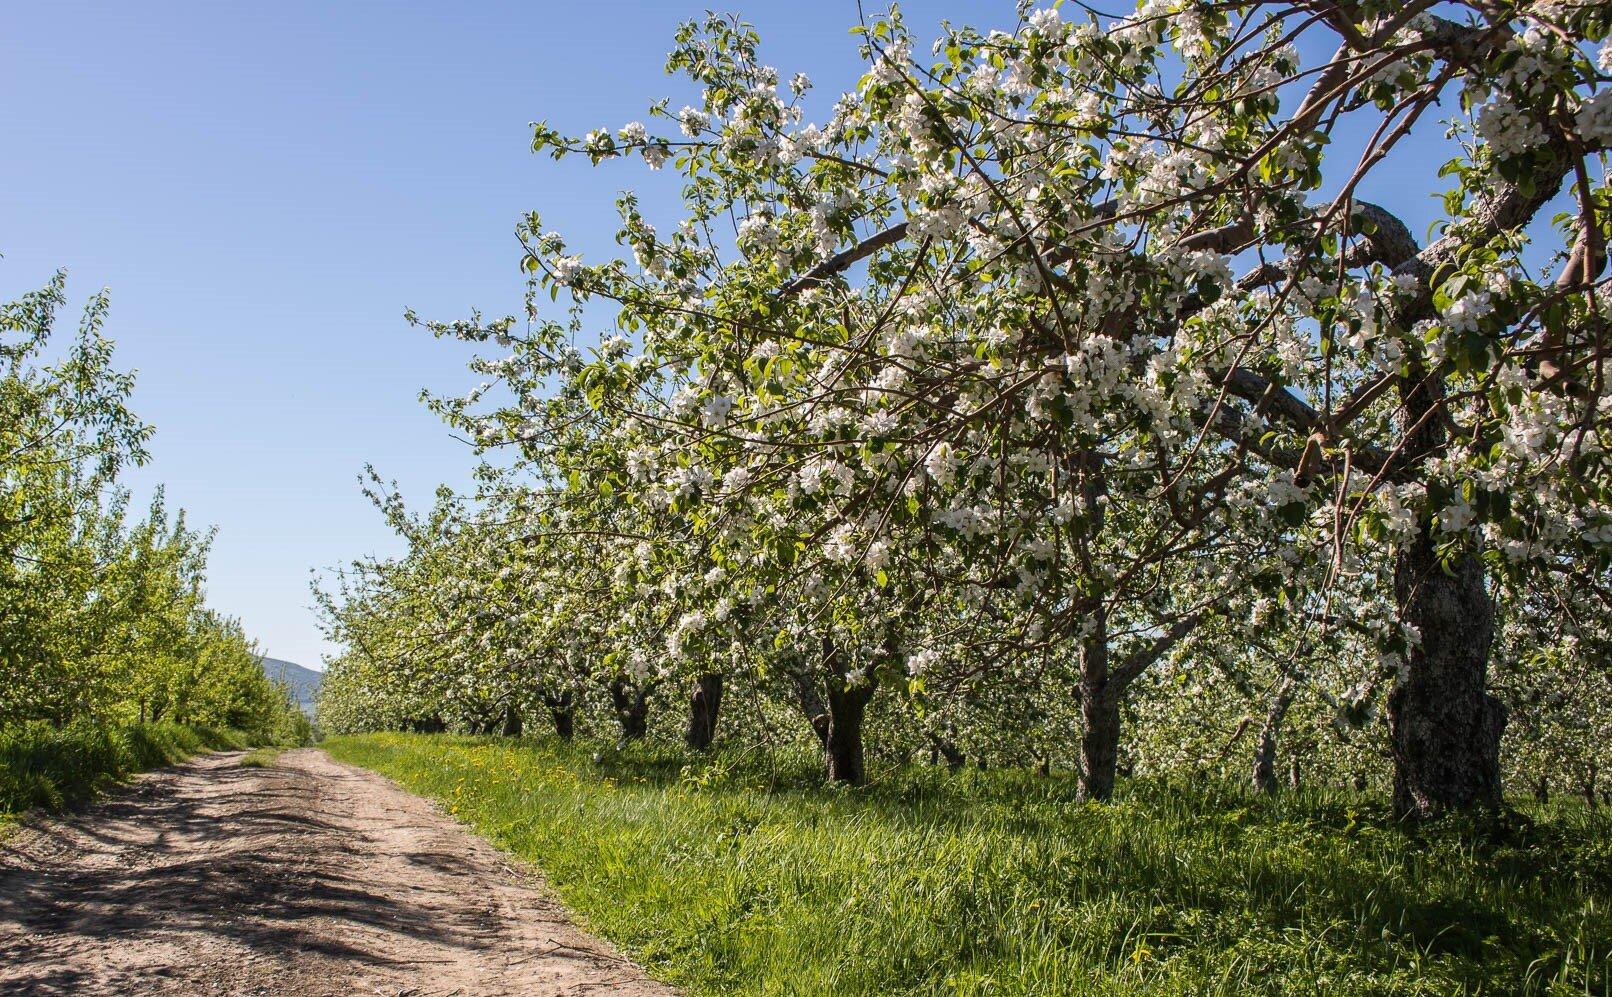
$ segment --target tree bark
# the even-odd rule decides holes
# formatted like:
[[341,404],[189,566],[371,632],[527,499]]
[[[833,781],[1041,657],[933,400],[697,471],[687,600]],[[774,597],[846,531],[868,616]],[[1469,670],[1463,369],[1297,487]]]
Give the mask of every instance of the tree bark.
[[[1421,640],[1410,648],[1389,695],[1387,713],[1394,766],[1393,809],[1403,819],[1426,819],[1451,811],[1498,807],[1501,802],[1500,739],[1507,719],[1503,705],[1487,692],[1487,669],[1494,632],[1495,607],[1477,551],[1463,550],[1448,567],[1440,562],[1429,522],[1422,522],[1413,537],[1401,544],[1395,555],[1394,590],[1400,619],[1418,630]],[[1401,420],[1406,432],[1405,451],[1413,457],[1436,456],[1448,451],[1448,418],[1442,410],[1445,392],[1438,376],[1414,367],[1400,381]]]
[[502,735],[508,737],[520,737],[523,731],[523,718],[521,712],[512,704],[507,704],[505,710],[502,727]]
[[1387,710],[1394,769],[1393,808],[1401,818],[1426,819],[1451,811],[1498,807],[1501,801],[1500,743],[1506,720],[1505,707],[1487,692],[1487,666],[1494,633],[1494,603],[1487,589],[1484,567],[1474,552],[1460,554],[1448,570],[1440,564],[1427,526],[1397,553],[1395,568],[1395,590],[1401,618],[1421,632],[1420,643],[1411,648],[1391,690]]
[[819,742],[826,750],[828,742],[829,722],[828,712],[818,688],[811,679],[798,672],[789,671],[789,678],[795,686],[797,694],[797,704]]
[[559,693],[544,693],[544,703],[548,710],[557,737],[563,741],[571,741],[574,735],[574,714],[575,710],[573,694],[569,690]]
[[956,747],[952,742],[936,735],[928,735],[932,751],[932,758],[944,758],[947,768],[954,772],[961,770],[965,764],[967,759],[965,753]]
[[574,733],[574,710],[570,707],[561,708],[551,707],[550,712],[556,735],[560,740],[569,741],[573,739]]
[[1106,606],[1095,606],[1080,644],[1081,751],[1078,788],[1081,799],[1103,801],[1112,796],[1116,780],[1120,731],[1120,691],[1111,680],[1106,623]]
[[1272,794],[1278,789],[1275,769],[1277,737],[1296,693],[1297,684],[1294,678],[1286,676],[1279,684],[1269,705],[1267,716],[1258,738],[1252,775],[1253,790],[1259,793]]
[[832,781],[858,785],[865,781],[865,764],[862,732],[866,706],[875,691],[871,680],[854,687],[847,687],[841,679],[833,677],[826,683],[827,727],[824,738],[824,745],[827,776]]
[[696,681],[691,695],[686,742],[691,749],[704,752],[710,748],[714,740],[719,709],[724,687],[724,676],[720,673],[709,673],[700,676]]
[[613,707],[622,731],[623,742],[641,740],[647,735],[648,696],[647,691],[637,683],[619,677],[612,680],[609,687]]

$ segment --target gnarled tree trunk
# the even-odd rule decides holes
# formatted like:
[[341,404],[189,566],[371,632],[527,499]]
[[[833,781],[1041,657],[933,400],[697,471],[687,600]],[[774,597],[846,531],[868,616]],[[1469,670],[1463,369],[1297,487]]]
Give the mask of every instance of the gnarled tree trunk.
[[[1504,706],[1487,692],[1487,671],[1494,630],[1495,607],[1477,551],[1461,551],[1448,566],[1440,562],[1429,522],[1422,522],[1414,536],[1401,544],[1395,555],[1394,590],[1400,619],[1420,632],[1420,642],[1410,648],[1389,695],[1387,713],[1394,766],[1393,808],[1401,818],[1430,818],[1449,811],[1499,806],[1501,800],[1500,741],[1506,718]],[[1414,457],[1438,456],[1448,449],[1447,417],[1441,410],[1444,398],[1442,381],[1413,366],[1398,384],[1406,453]]]
[[1252,785],[1256,792],[1270,794],[1277,790],[1277,781],[1275,767],[1278,734],[1296,693],[1297,683],[1293,677],[1287,676],[1281,680],[1269,705],[1266,719],[1258,738],[1252,775]]
[[568,690],[560,693],[545,693],[543,698],[551,719],[557,737],[563,741],[570,741],[574,735],[574,698],[572,692]]
[[947,768],[954,772],[961,770],[965,764],[967,759],[965,753],[948,740],[934,734],[929,734],[928,738],[931,746],[932,762],[940,758],[944,758]]
[[516,705],[508,704],[505,709],[502,726],[502,735],[508,737],[520,737],[523,731],[523,717]]
[[843,681],[834,676],[826,684],[827,721],[824,744],[827,773],[829,780],[857,785],[865,781],[865,764],[862,734],[866,706],[875,691],[871,680],[849,688]]
[[1121,691],[1111,680],[1105,606],[1097,605],[1087,622],[1088,632],[1081,638],[1080,661],[1081,753],[1078,786],[1081,799],[1107,801],[1112,795],[1116,780],[1121,723],[1120,710]]
[[714,740],[719,709],[724,687],[724,676],[719,673],[709,673],[700,676],[696,681],[691,696],[686,741],[690,748],[697,751],[705,751],[710,748]]
[[797,704],[821,745],[826,749],[829,725],[828,713],[821,694],[812,679],[798,672],[790,671],[789,676],[797,691]]
[[641,740],[647,732],[648,692],[638,684],[619,677],[610,681],[609,690],[613,707],[622,731],[622,741]]
[[1098,601],[1091,610],[1080,645],[1081,756],[1078,786],[1081,799],[1102,801],[1111,798],[1120,769],[1121,708],[1127,691],[1134,681],[1194,629],[1209,611],[1207,606],[1176,619],[1164,633],[1133,648],[1117,662],[1111,661],[1108,640],[1107,607]]
[[1395,567],[1395,590],[1401,618],[1421,632],[1420,643],[1411,648],[1391,690],[1387,711],[1394,768],[1393,807],[1398,816],[1422,820],[1450,811],[1499,806],[1501,799],[1500,743],[1506,720],[1505,707],[1487,692],[1487,670],[1494,629],[1494,603],[1487,589],[1484,567],[1475,553],[1461,553],[1448,569],[1440,563],[1426,526],[1398,552]]

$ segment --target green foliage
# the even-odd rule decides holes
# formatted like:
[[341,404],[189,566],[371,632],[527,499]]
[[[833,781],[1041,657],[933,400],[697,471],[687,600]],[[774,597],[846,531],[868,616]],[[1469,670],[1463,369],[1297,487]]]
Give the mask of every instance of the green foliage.
[[1612,990],[1612,857],[1607,814],[1573,805],[1542,808],[1499,827],[1440,822],[1412,833],[1392,824],[1383,805],[1337,790],[1259,797],[1216,783],[1127,782],[1109,807],[1077,802],[1074,780],[1013,770],[948,774],[933,768],[900,768],[862,790],[825,789],[807,756],[723,753],[697,759],[653,744],[625,752],[525,741],[390,734],[335,738],[326,747],[339,759],[375,769],[432,798],[497,843],[536,863],[585,924],[624,946],[655,973],[695,994],[1286,994],[1606,993]]
[[237,749],[245,746],[249,736],[240,731],[167,722],[122,725],[111,727],[82,722],[58,729],[39,723],[0,731],[0,820],[37,806],[55,809],[87,799],[107,782],[178,761],[205,750]]
[[34,790],[15,788],[8,800],[53,802],[104,776],[145,767],[147,755],[136,745],[119,754],[83,731],[105,726],[122,732],[233,727],[256,738],[305,743],[312,733],[286,691],[264,676],[255,649],[239,623],[206,607],[204,585],[211,534],[190,529],[183,511],[170,513],[160,488],[143,518],[135,519],[116,477],[124,466],[143,463],[151,431],[126,408],[133,376],[113,368],[112,343],[101,332],[108,306],[104,293],[89,301],[74,339],[64,347],[52,342],[59,311],[66,305],[65,278],[59,273],[45,288],[0,307],[0,732],[27,763],[11,771],[17,779],[42,779]]

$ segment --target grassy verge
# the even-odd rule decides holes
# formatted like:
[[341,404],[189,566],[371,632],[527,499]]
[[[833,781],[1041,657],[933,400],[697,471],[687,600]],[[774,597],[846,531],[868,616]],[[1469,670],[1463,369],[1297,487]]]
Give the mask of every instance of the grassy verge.
[[265,746],[254,749],[242,757],[237,764],[243,767],[269,767],[274,765],[284,748],[279,746]]
[[810,774],[810,759],[763,770],[753,757],[723,756],[692,762],[672,749],[652,748],[592,760],[594,748],[422,734],[332,738],[322,745],[338,759],[372,768],[436,800],[497,843],[538,864],[585,925],[617,942],[661,977],[696,995],[1401,994],[1612,994],[1612,818],[1573,805],[1537,812],[1482,835],[1449,824],[1407,834],[1368,800],[1311,793],[1261,800],[1230,789],[1131,784],[1107,807],[1080,804],[1069,781],[1014,772],[903,771],[856,792],[821,787]]
[[199,726],[159,723],[106,727],[84,723],[57,729],[42,724],[0,732],[0,823],[32,807],[57,808],[87,799],[108,783],[145,770],[176,762],[205,750],[245,748],[245,737],[238,732]]

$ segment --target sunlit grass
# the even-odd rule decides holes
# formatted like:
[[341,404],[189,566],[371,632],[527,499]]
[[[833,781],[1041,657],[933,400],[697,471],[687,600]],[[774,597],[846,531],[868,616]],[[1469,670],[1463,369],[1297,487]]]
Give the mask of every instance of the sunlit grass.
[[587,926],[614,940],[661,977],[697,995],[1061,994],[1612,994],[1612,820],[1571,803],[1482,830],[1447,823],[1412,833],[1392,825],[1381,805],[1351,794],[1300,793],[1266,800],[1226,787],[1129,783],[1110,806],[1078,803],[1071,780],[1020,773],[905,769],[859,791],[820,786],[809,758],[724,755],[693,761],[669,747],[591,757],[598,748],[481,738],[375,735],[325,741],[334,757],[377,770],[430,797],[498,843],[538,865]]
[[259,768],[273,766],[284,748],[277,746],[263,746],[250,751],[239,759],[238,764],[243,767],[252,767]]

